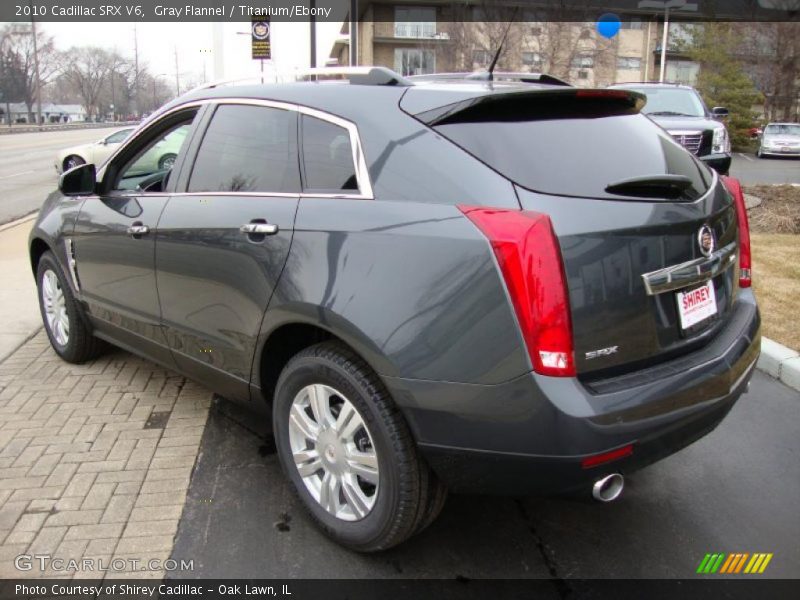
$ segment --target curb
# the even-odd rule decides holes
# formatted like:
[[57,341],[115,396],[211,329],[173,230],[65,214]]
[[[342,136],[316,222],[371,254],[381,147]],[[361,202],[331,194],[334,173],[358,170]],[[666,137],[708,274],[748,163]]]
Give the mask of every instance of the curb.
[[800,391],[800,353],[774,341],[768,338],[762,337],[761,354],[756,367],[795,390]]
[[40,209],[36,209],[28,214],[0,224],[0,233],[18,226],[28,221],[35,219],[38,215]]

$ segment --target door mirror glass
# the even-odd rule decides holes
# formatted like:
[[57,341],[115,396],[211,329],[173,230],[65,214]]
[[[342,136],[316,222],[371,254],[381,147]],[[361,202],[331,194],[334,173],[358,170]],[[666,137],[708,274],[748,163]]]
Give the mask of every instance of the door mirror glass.
[[83,164],[65,172],[60,176],[59,183],[59,189],[64,196],[75,196],[90,195],[95,192],[96,184],[96,170],[94,164]]
[[712,112],[713,116],[720,118],[729,116],[729,112],[727,108],[718,106],[712,108]]

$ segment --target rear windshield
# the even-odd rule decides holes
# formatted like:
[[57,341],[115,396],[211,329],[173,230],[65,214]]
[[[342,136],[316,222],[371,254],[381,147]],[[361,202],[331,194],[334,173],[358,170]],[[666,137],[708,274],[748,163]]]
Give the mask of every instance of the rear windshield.
[[655,178],[666,175],[676,175],[688,178],[691,183],[681,192],[679,200],[693,200],[704,194],[712,182],[711,172],[677,143],[663,130],[640,113],[621,111],[606,117],[599,111],[582,110],[568,103],[537,112],[530,107],[492,106],[493,110],[454,112],[431,124],[435,130],[517,184],[533,191],[558,195],[597,198],[620,199],[621,195],[606,191],[607,186],[634,178]]

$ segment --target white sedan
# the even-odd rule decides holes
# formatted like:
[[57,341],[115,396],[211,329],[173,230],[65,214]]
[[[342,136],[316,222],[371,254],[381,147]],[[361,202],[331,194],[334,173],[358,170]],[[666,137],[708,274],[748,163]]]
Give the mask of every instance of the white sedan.
[[767,156],[800,156],[800,124],[790,123],[770,123],[764,128],[761,139],[760,146],[756,155],[760,158]]
[[80,165],[90,163],[98,165],[105,161],[134,130],[134,127],[121,129],[95,142],[67,148],[59,152],[56,157],[55,164],[56,171],[60,173]]

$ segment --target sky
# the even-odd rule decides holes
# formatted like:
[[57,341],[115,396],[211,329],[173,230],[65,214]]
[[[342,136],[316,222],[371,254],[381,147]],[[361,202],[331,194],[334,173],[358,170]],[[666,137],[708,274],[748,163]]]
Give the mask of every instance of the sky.
[[[224,74],[215,78],[213,50],[213,23],[166,23],[140,22],[136,24],[136,36],[138,40],[139,60],[148,62],[150,73],[161,75],[174,87],[175,77],[175,47],[178,51],[178,69],[181,81],[203,82],[204,64],[207,81],[253,76],[258,76],[261,64],[250,57],[250,22],[221,23],[223,40]],[[39,23],[41,29],[52,35],[58,50],[66,50],[75,45],[94,45],[117,50],[123,55],[132,58],[134,54],[134,23],[56,23]],[[285,72],[309,66],[310,27],[308,23],[273,22],[271,35],[273,60],[265,63],[265,73],[269,74],[276,71]],[[341,28],[341,23],[319,22],[317,26],[317,66],[324,66],[333,43]]]

